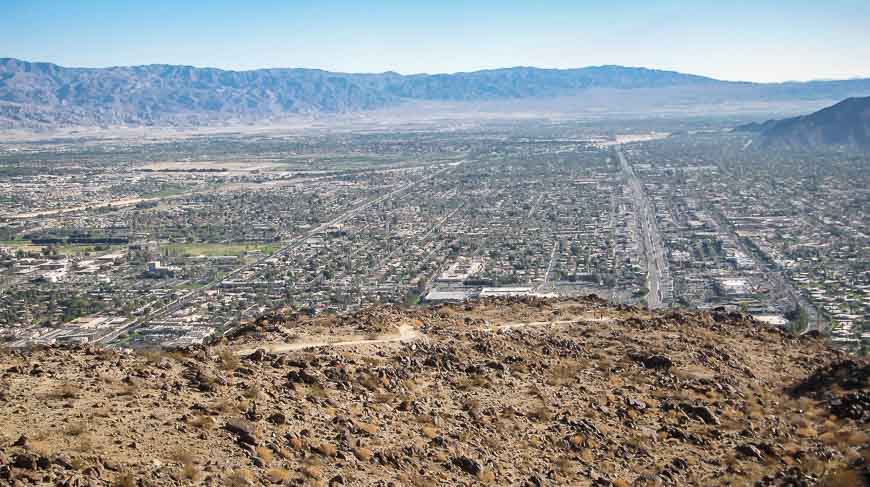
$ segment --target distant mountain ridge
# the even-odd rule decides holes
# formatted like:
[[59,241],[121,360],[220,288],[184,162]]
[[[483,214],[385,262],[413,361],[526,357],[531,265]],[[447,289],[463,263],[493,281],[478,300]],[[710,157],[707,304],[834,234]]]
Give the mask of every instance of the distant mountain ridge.
[[834,105],[808,115],[779,120],[771,120],[760,124],[756,123],[739,126],[736,130],[757,133],[762,146],[780,148],[805,148],[838,147],[855,150],[870,151],[870,97],[856,97],[844,100]]
[[100,68],[68,68],[49,63],[34,63],[11,58],[0,58],[0,126],[203,124],[232,120],[247,121],[270,120],[293,114],[342,113],[372,110],[420,100],[463,102],[579,95],[593,89],[637,90],[691,87],[702,90],[751,90],[751,97],[777,99],[839,97],[856,92],[870,94],[870,80],[831,81],[769,85],[726,81],[677,72],[609,65],[574,69],[506,68],[463,73],[402,75],[392,72],[373,74],[338,73],[314,69],[284,68],[234,71],[186,66],[158,65]]

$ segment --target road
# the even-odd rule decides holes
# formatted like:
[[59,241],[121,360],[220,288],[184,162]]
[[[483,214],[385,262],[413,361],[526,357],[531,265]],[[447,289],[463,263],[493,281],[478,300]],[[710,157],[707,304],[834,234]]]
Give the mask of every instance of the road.
[[556,251],[558,247],[559,242],[560,241],[556,240],[553,245],[550,256],[549,260],[548,267],[543,280],[534,290],[538,291],[542,289],[548,284],[550,274],[551,273],[555,257]]
[[647,304],[649,309],[655,309],[665,306],[662,288],[663,277],[667,271],[663,246],[656,222],[655,212],[645,194],[641,183],[631,166],[627,161],[622,151],[617,149],[617,154],[630,191],[635,204],[636,214],[639,223],[641,247],[644,254],[647,270]]
[[145,324],[169,315],[181,309],[190,303],[193,299],[218,286],[222,282],[233,278],[262,264],[269,259],[286,255],[310,238],[372,206],[382,202],[417,185],[458,167],[466,161],[460,161],[417,180],[413,181],[383,195],[371,199],[366,202],[347,211],[327,222],[299,236],[292,239],[283,247],[270,255],[261,258],[256,261],[238,268],[202,287],[194,290],[174,301],[102,337],[98,342],[104,344],[109,344],[123,334]]
[[802,334],[814,331],[824,334],[829,334],[829,320],[825,319],[816,306],[774,265],[759,258],[753,250],[746,245],[734,226],[730,223],[726,217],[719,212],[713,211],[712,214],[721,230],[727,232],[733,239],[741,251],[746,255],[752,256],[758,270],[764,273],[769,282],[789,296],[792,300],[806,311],[808,319],[806,329],[801,332]]

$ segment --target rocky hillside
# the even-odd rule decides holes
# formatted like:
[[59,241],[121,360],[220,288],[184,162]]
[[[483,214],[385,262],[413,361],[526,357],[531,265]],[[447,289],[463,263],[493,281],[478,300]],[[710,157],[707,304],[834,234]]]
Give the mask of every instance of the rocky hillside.
[[870,96],[860,98],[850,98],[829,107],[808,115],[781,120],[772,120],[760,124],[756,123],[741,126],[736,129],[739,131],[759,133],[761,145],[765,147],[816,149],[826,147],[836,147],[854,150],[870,151]]
[[[736,83],[676,72],[617,66],[603,66],[561,70],[520,67],[463,73],[403,75],[391,72],[372,74],[337,73],[311,69],[264,69],[248,71],[234,71],[186,66],[156,65],[103,68],[70,68],[48,63],[35,63],[9,58],[0,58],[0,127],[28,127],[120,125],[203,125],[216,123],[267,122],[294,114],[340,113],[365,111],[415,101],[479,102],[488,100],[531,99],[584,95],[594,90],[653,90],[643,97],[663,97],[662,103],[684,104],[687,96],[697,103],[708,102],[763,101],[841,98],[853,94],[870,94],[870,80],[859,80],[770,84]],[[608,92],[607,98],[618,98],[618,93]]]
[[5,351],[0,359],[0,483],[8,485],[131,486],[210,485],[454,485],[600,486],[709,485],[870,486],[870,364],[831,350],[819,338],[790,336],[733,313],[648,312],[588,299],[554,301],[498,301],[431,308],[373,308],[351,316],[270,316],[256,321],[215,346],[183,352],[123,353],[85,348]]

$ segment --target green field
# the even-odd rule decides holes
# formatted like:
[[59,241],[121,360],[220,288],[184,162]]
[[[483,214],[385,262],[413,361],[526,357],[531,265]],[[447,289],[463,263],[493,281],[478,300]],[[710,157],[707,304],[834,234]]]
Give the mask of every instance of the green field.
[[[57,254],[69,256],[77,256],[87,253],[103,255],[117,250],[126,248],[126,245],[110,245],[107,249],[101,246],[101,250],[96,250],[95,245],[86,245],[65,244],[61,245],[54,245],[53,247]],[[33,244],[28,240],[4,240],[0,242],[0,247],[9,247],[18,250],[22,250],[32,252],[41,252],[46,246]]]

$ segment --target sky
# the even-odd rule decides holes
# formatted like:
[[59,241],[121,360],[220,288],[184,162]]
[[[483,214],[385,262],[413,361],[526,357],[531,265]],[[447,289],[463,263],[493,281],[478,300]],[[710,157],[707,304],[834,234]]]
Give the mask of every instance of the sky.
[[239,70],[273,67],[302,67],[347,72],[441,73],[516,66],[566,68],[611,64],[673,70],[730,80],[773,81],[870,77],[870,0],[686,0],[682,1],[616,0],[592,2],[583,0],[350,1],[204,0],[0,0],[0,56],[83,67],[153,64],[179,64]]

